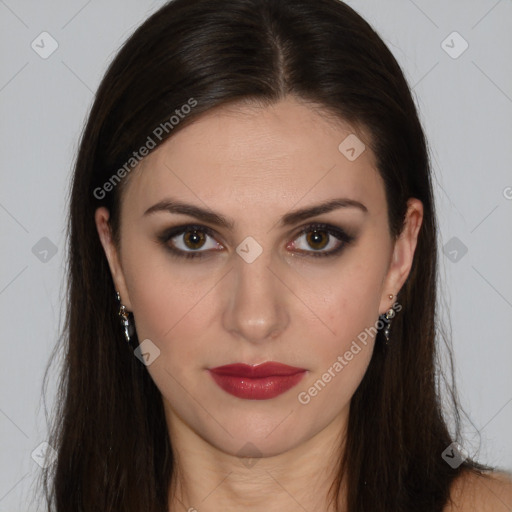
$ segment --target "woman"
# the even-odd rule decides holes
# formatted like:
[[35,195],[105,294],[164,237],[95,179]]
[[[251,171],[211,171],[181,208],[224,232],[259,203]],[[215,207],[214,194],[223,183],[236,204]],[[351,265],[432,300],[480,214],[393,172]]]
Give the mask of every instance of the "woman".
[[100,85],[82,140],[75,168],[70,204],[69,305],[66,328],[67,356],[62,381],[62,400],[51,443],[59,451],[56,465],[46,481],[49,509],[58,511],[307,510],[338,512],[496,510],[511,505],[512,486],[508,477],[468,458],[456,432],[452,436],[442,414],[436,380],[436,223],[426,142],[411,95],[399,66],[380,38],[360,16],[338,0],[173,0],[148,19],[123,46]]

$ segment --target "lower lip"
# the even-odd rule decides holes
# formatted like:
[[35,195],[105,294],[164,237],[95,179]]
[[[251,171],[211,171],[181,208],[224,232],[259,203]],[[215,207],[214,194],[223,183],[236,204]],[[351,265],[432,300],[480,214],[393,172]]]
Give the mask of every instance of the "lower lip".
[[307,371],[303,371],[296,374],[285,376],[273,376],[258,378],[252,378],[236,376],[222,375],[210,372],[210,374],[219,387],[228,393],[242,399],[257,400],[261,400],[270,399],[280,395],[297,385],[304,376]]

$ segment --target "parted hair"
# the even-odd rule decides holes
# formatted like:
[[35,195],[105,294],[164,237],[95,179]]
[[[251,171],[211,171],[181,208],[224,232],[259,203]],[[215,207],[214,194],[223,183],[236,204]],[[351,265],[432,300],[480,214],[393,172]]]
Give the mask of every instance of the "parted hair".
[[[111,273],[95,226],[94,213],[99,206],[107,206],[114,239],[119,248],[120,203],[129,174],[106,194],[95,194],[174,112],[194,98],[197,104],[157,141],[157,146],[211,109],[240,101],[271,105],[291,94],[327,115],[364,129],[384,182],[390,235],[395,239],[402,231],[407,199],[414,196],[423,202],[424,215],[411,271],[397,298],[403,309],[393,320],[390,346],[385,348],[379,331],[369,368],[351,401],[345,451],[340,450],[337,475],[330,488],[330,501],[336,508],[342,483],[347,484],[349,512],[440,512],[449,499],[451,483],[464,471],[480,472],[484,467],[469,459],[453,469],[440,454],[460,436],[460,413],[452,378],[442,378],[439,347],[443,341],[436,302],[438,280],[437,231],[428,148],[413,97],[401,68],[381,38],[359,14],[339,0],[172,0],[155,12],[129,37],[110,64],[100,84],[80,140],[69,194],[66,317],[55,351],[63,351],[57,406],[52,416],[50,443],[58,452],[57,460],[45,473],[43,483],[48,512],[167,512],[169,491],[175,466],[160,391],[123,339]],[[452,383],[443,392],[441,382]]]

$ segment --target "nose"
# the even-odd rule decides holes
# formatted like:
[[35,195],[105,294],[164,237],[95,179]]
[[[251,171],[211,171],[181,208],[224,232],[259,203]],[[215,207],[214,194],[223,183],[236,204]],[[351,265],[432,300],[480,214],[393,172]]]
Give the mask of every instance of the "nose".
[[255,344],[260,344],[278,337],[287,327],[289,323],[289,308],[292,294],[286,285],[286,276],[280,274],[278,265],[272,266],[271,254],[264,251],[256,260],[249,263],[236,254],[233,267],[224,283],[226,296],[225,307],[223,313],[223,328],[239,339]]

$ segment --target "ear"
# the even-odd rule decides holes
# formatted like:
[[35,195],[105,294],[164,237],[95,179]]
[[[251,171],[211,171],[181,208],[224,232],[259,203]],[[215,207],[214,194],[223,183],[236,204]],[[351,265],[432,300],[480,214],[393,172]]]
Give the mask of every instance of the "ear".
[[[407,203],[408,206],[402,232],[394,244],[393,252],[386,277],[383,283],[383,288],[379,311],[380,315],[389,309],[395,301],[398,293],[407,279],[411,269],[417,242],[418,235],[423,219],[423,203],[418,199],[414,198],[410,198]],[[394,294],[393,299],[389,299],[388,294]]]
[[110,215],[109,210],[105,207],[98,207],[95,212],[95,221],[100,240],[106,255],[114,283],[117,291],[119,291],[121,298],[121,303],[125,305],[128,310],[132,310],[124,275],[120,261],[120,256],[116,247],[113,242],[109,219]]

